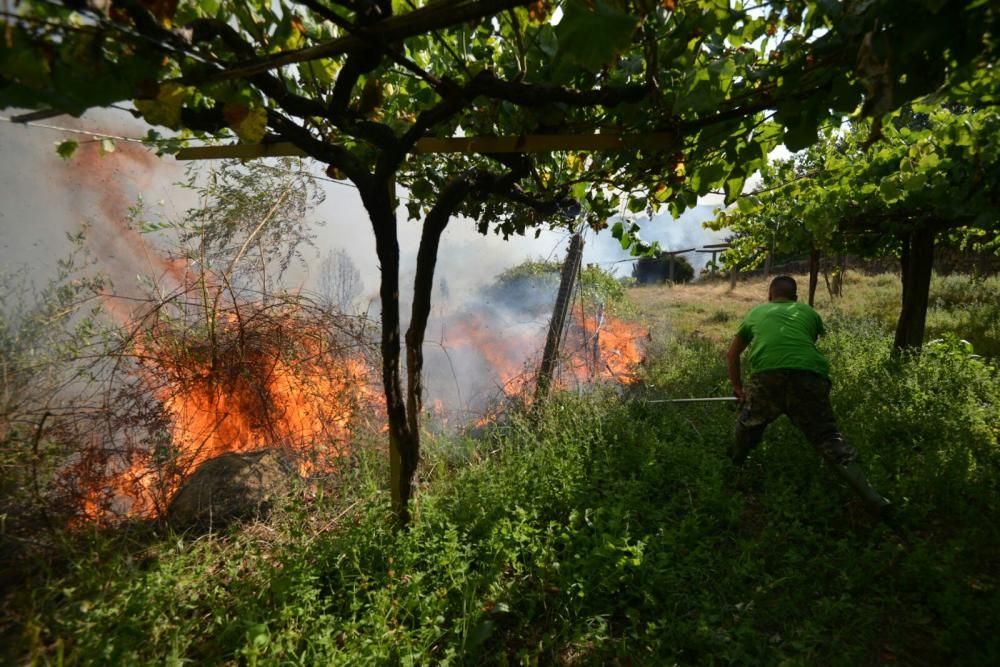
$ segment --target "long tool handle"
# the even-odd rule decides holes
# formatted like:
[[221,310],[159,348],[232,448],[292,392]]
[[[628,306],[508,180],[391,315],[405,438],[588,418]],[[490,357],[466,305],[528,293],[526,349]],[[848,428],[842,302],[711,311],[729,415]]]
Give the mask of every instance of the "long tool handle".
[[684,403],[707,402],[726,402],[735,401],[738,399],[732,395],[728,397],[718,397],[696,398],[664,399],[651,400],[645,401],[648,403]]

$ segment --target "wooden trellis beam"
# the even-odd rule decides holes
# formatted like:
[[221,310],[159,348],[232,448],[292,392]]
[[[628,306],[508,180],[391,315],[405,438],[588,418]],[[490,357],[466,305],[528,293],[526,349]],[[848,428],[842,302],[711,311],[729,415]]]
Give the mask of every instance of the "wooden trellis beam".
[[[418,140],[411,152],[419,154],[440,153],[534,153],[560,151],[594,151],[631,149],[664,150],[672,149],[676,144],[677,134],[670,132],[654,132],[642,134],[568,134],[500,136],[452,137],[445,138],[429,137]],[[191,147],[181,149],[175,156],[180,160],[223,159],[255,159],[269,157],[294,156],[306,157],[307,153],[293,143],[287,142],[243,144]]]

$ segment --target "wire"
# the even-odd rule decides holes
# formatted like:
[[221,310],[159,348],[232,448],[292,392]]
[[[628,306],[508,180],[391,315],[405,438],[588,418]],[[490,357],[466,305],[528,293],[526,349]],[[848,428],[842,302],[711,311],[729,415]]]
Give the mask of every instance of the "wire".
[[137,143],[152,143],[170,141],[167,139],[149,140],[133,137],[129,137],[85,130],[58,126],[35,122],[22,122],[16,121],[9,117],[0,116],[0,121],[7,122],[16,125],[44,129],[87,136],[103,139],[112,139],[122,141]]
[[[117,135],[113,134],[66,127],[34,122],[19,122],[7,117],[0,116],[0,121],[20,126],[56,131],[101,139],[109,139],[146,145],[169,142],[173,140],[168,138],[156,139],[147,139]],[[314,180],[323,181],[342,186],[357,189],[356,185],[350,182],[340,181],[309,173],[299,174]],[[263,166],[268,169],[290,174],[293,172],[268,165]],[[401,200],[409,201],[410,197],[398,196]]]
[[[315,180],[327,182],[346,187],[357,189],[356,185],[350,182],[340,181],[309,173],[296,173],[298,175]],[[291,174],[295,173],[289,170],[278,167],[267,165],[261,165],[261,167],[269,170],[286,174]]]

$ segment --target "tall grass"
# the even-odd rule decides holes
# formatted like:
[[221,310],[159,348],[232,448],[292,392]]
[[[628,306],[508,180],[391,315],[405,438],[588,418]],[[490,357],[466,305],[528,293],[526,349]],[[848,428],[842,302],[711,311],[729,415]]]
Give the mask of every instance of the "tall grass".
[[[994,356],[1000,354],[1000,283],[1000,277],[977,278],[965,275],[940,275],[935,273],[932,277],[929,295],[926,340],[938,338],[947,333],[953,333],[972,342],[978,353]],[[821,311],[833,311],[859,318],[873,318],[888,328],[894,328],[899,314],[901,298],[901,288],[898,276],[891,274],[870,276],[848,273],[848,280],[844,290],[844,299],[832,299],[820,290],[817,301]]]

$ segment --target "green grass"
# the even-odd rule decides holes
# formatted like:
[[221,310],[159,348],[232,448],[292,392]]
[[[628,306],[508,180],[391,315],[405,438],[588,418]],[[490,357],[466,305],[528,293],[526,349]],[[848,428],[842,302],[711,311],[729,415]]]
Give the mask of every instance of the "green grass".
[[[833,400],[843,428],[875,485],[899,505],[899,532],[873,521],[785,420],[775,423],[745,469],[732,471],[724,456],[735,413],[724,405],[667,406],[642,402],[642,397],[725,394],[724,337],[697,331],[659,333],[639,389],[556,396],[538,422],[514,413],[480,437],[441,437],[428,443],[410,531],[391,530],[383,458],[371,447],[358,450],[333,491],[291,498],[272,521],[197,539],[149,528],[77,534],[48,565],[37,570],[5,600],[12,621],[3,640],[9,661],[42,664],[566,664],[789,664],[793,665],[934,664],[992,665],[1000,661],[995,621],[1000,615],[1000,448],[1000,376],[992,363],[971,357],[955,337],[918,357],[890,360],[890,334],[880,319],[831,314],[825,346],[835,375]],[[696,325],[713,318],[720,332],[732,328],[743,301],[683,310]]]

